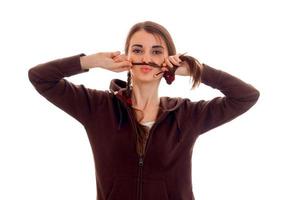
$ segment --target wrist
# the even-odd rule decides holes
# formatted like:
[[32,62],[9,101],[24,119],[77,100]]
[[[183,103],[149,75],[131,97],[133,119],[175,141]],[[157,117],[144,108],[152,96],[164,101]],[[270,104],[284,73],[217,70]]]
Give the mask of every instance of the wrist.
[[80,59],[81,68],[84,70],[92,68],[91,67],[89,64],[88,60],[88,56],[81,56]]

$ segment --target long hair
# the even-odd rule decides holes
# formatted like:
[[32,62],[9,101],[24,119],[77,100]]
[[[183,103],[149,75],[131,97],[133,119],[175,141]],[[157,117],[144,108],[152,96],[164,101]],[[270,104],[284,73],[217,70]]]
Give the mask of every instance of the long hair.
[[[169,56],[176,55],[176,50],[175,45],[171,36],[167,29],[161,25],[157,23],[150,21],[143,21],[145,22],[140,22],[132,26],[127,36],[125,44],[125,54],[128,55],[129,45],[130,41],[133,34],[141,30],[143,30],[154,35],[154,36],[158,36],[163,39],[166,44]],[[183,61],[187,62],[189,69],[189,74],[193,81],[192,89],[196,88],[201,82],[201,77],[200,62],[195,58],[191,56],[185,55],[181,55],[179,58]],[[149,128],[139,123],[142,120],[138,120],[137,117],[136,112],[132,112],[135,114],[135,121],[137,125],[137,151],[140,155],[144,155],[144,145],[147,138],[148,129]],[[127,79],[126,94],[128,98],[131,98],[131,75],[129,70],[127,74]],[[143,111],[131,107],[131,109],[138,111]]]

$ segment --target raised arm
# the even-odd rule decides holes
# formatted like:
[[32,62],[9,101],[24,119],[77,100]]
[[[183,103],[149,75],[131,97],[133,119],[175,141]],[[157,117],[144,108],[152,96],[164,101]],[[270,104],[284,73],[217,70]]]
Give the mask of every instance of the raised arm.
[[89,71],[90,68],[99,67],[113,71],[122,71],[127,67],[128,63],[118,57],[119,53],[115,52],[113,53],[98,53],[87,56],[84,54],[80,54],[73,56],[58,59],[43,63],[33,67],[28,70],[28,76],[31,83],[39,93],[49,101],[73,117],[84,125],[91,115],[92,111],[95,110],[95,107],[101,105],[106,97],[108,97],[108,92],[94,89],[90,89],[81,84],[77,85],[63,78]]
[[256,103],[258,99],[260,94],[258,90],[251,85],[228,73],[211,67],[203,63],[201,82],[205,84],[222,92],[226,96],[220,97],[216,97],[208,101],[202,100],[194,102],[188,101],[186,103],[185,111],[188,115],[186,119],[189,119],[189,127],[192,127],[192,131],[196,134],[201,134],[207,131],[220,125],[230,121],[248,110]]

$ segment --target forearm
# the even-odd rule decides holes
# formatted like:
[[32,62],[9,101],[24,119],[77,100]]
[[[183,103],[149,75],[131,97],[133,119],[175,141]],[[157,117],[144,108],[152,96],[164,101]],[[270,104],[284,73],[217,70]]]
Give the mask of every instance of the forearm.
[[186,113],[185,117],[190,119],[188,123],[187,127],[194,127],[190,130],[197,134],[201,134],[211,129],[221,125],[228,122],[249,110],[256,102],[258,99],[260,94],[258,90],[251,85],[232,75],[224,71],[213,68],[203,63],[203,70],[201,76],[202,83],[211,87],[217,89],[225,95],[224,97],[216,97],[209,100],[201,100],[192,102],[188,101],[186,109],[182,112]]
[[[28,74],[30,81],[37,91],[49,101],[76,119],[84,125],[88,120],[94,105],[99,103],[99,99],[103,98],[106,93],[98,91],[97,94],[94,90],[87,88],[82,84],[78,85],[71,82],[63,78],[88,71],[88,69],[82,69],[80,62],[80,56],[83,56],[85,54],[80,54],[78,55],[72,56],[59,59],[53,60],[49,62],[43,63],[29,69]],[[100,95],[98,100],[94,101],[96,95]]]
[[28,71],[28,75],[29,79],[36,89],[41,92],[52,87],[60,80],[65,77],[68,77],[77,74],[89,71],[88,69],[82,69],[81,66],[79,57],[84,56],[84,54],[79,54],[77,55],[58,59],[54,60],[44,63],[42,63],[29,69]]
[[234,76],[224,71],[213,68],[205,64],[203,64],[203,73],[202,78],[201,78],[203,83],[211,87],[220,90],[227,98],[228,96],[228,100],[233,102],[240,106],[241,109],[247,109],[253,105],[257,100],[260,94],[258,90],[250,84],[249,84]]

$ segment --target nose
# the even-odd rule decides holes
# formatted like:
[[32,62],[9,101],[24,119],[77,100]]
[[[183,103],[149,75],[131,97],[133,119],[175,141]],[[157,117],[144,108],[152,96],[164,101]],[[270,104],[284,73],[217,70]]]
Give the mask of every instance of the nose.
[[152,61],[151,56],[149,54],[145,53],[142,58],[142,62],[148,63]]

